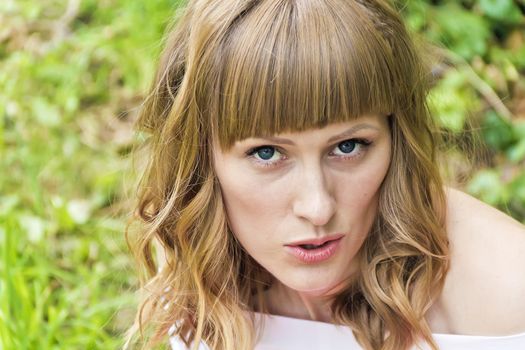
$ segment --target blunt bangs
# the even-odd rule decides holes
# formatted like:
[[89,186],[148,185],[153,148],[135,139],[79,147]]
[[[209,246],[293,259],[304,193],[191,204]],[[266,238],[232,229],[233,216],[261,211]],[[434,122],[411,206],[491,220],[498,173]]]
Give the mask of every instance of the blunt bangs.
[[336,1],[338,6],[329,3],[334,1],[284,1],[262,1],[234,21],[218,47],[214,60],[219,73],[215,82],[209,85],[208,98],[211,123],[222,147],[229,148],[235,141],[256,136],[265,136],[290,131],[299,131],[325,126],[330,123],[350,120],[369,113],[391,114],[396,104],[395,59],[387,39],[383,37],[361,5],[352,1]]

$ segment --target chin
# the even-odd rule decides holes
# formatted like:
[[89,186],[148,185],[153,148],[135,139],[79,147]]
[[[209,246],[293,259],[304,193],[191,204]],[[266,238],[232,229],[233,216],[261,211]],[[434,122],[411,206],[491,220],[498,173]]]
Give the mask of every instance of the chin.
[[296,291],[309,296],[314,297],[319,297],[328,295],[332,295],[343,289],[346,285],[343,280],[339,279],[332,281],[321,281],[314,283],[307,283],[308,279],[301,280],[303,281],[298,281],[298,283],[286,284],[285,285],[290,288]]

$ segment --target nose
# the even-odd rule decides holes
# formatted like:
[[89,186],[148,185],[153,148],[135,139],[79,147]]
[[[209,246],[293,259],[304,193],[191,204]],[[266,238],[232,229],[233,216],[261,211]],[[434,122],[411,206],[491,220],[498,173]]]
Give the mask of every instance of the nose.
[[319,166],[317,169],[304,169],[301,175],[297,178],[296,189],[296,196],[293,205],[293,211],[296,216],[306,219],[315,226],[322,226],[327,224],[334,215],[336,208],[335,200],[328,186],[326,178],[322,170]]

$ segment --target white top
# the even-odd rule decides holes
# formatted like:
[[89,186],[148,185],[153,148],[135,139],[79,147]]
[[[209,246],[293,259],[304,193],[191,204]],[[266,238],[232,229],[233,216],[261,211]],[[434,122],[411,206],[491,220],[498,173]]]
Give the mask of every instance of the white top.
[[[301,350],[328,349],[361,350],[350,328],[316,321],[304,320],[280,316],[257,314],[264,318],[264,328],[260,339],[255,348],[257,350]],[[525,350],[525,333],[508,336],[478,336],[443,334],[433,334],[434,339],[441,350]],[[172,350],[186,350],[184,343],[177,338],[172,336],[170,342]],[[202,343],[198,350],[208,350],[207,346]],[[426,350],[431,348],[422,344],[421,349]]]

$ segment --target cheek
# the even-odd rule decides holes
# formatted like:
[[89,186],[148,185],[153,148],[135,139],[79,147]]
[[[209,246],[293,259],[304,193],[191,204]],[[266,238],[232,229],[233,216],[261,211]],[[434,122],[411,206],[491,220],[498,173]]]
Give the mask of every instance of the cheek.
[[271,237],[273,232],[278,232],[278,226],[282,224],[282,219],[286,214],[286,195],[283,195],[285,189],[277,182],[273,181],[266,184],[258,181],[250,181],[249,178],[241,176],[226,176],[221,183],[221,188],[223,199],[225,203],[228,220],[231,229],[235,235],[248,251],[250,245],[256,244],[261,248]]
[[338,179],[337,183],[339,184],[335,192],[340,209],[349,215],[354,223],[364,220],[369,221],[371,216],[375,216],[380,188],[388,170],[389,164],[389,153],[387,152],[379,157],[375,157],[366,163],[360,168],[349,176]]

